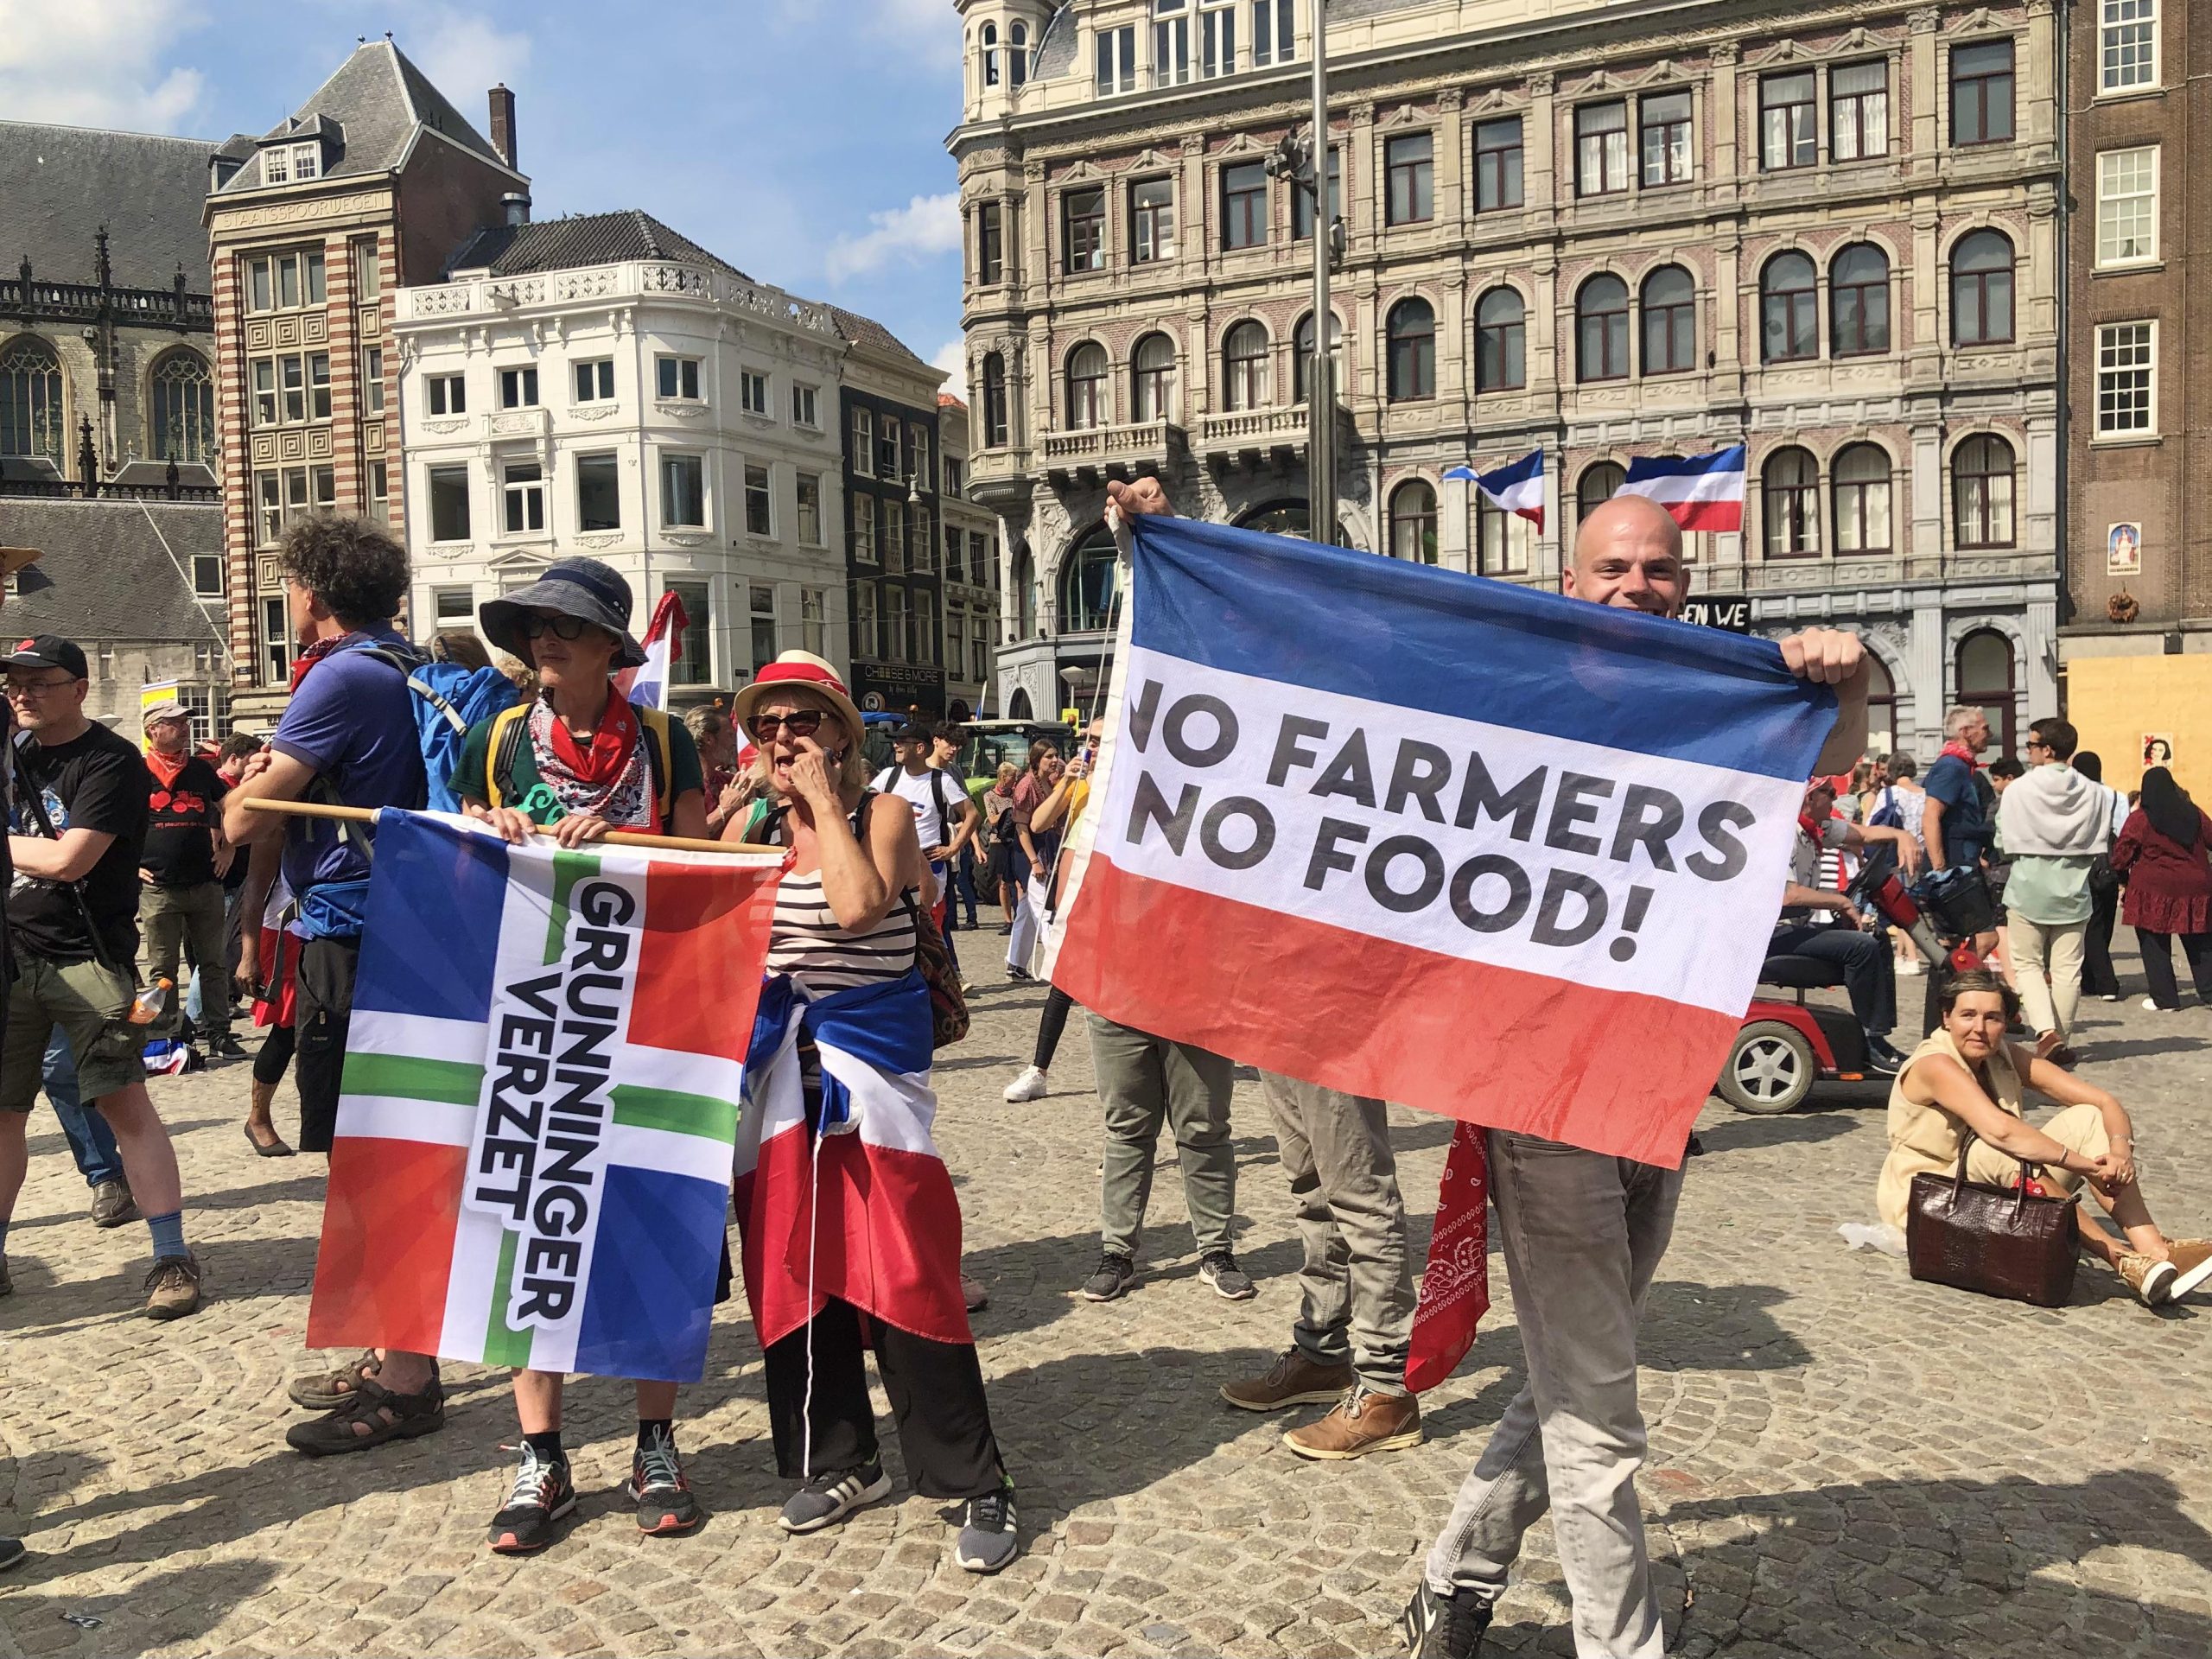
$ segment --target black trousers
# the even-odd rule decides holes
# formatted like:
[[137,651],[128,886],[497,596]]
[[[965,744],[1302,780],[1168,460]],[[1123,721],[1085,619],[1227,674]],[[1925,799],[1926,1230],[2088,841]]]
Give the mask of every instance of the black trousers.
[[1040,1014],[1038,1035],[1032,1061],[1039,1071],[1050,1070],[1073,1004],[1071,995],[1055,986],[1050,991]]
[[2092,888],[2093,911],[2085,936],[2082,991],[2085,995],[2103,997],[2118,996],[2120,987],[2110,950],[2120,903],[2120,890],[2113,886],[2101,891]]
[[979,1361],[973,1344],[943,1344],[898,1329],[832,1298],[814,1320],[771,1345],[765,1353],[765,1380],[779,1471],[786,1479],[807,1478],[804,1407],[810,1333],[813,1357],[810,1463],[815,1474],[855,1469],[877,1459],[878,1443],[863,1361],[861,1323],[865,1319],[912,1486],[920,1495],[941,1500],[982,1497],[998,1489],[1005,1475],[988,1416]]
[[1896,1023],[1894,960],[1883,936],[1840,926],[1783,925],[1775,929],[1769,954],[1796,954],[1815,958],[1839,967],[1856,1017],[1869,1037],[1886,1037]]
[[2200,999],[2212,1006],[2212,933],[2173,935],[2139,928],[2135,930],[2145,970],[2148,993],[2161,1009],[2177,1010],[2181,1001],[2171,953],[2171,943],[2178,938]]
[[270,1028],[251,1068],[255,1083],[271,1088],[279,1085],[293,1058],[296,1043],[296,1027],[276,1025]]
[[302,948],[296,978],[296,1080],[301,1101],[299,1151],[328,1154],[333,1144],[360,948],[359,940],[310,939]]

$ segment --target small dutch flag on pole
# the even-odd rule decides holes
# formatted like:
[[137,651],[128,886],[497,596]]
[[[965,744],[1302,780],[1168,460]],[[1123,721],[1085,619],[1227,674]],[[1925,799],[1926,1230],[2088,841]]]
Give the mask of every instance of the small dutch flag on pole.
[[1487,474],[1477,473],[1471,467],[1463,466],[1446,470],[1443,478],[1469,480],[1501,511],[1512,513],[1532,521],[1541,533],[1545,522],[1546,498],[1543,453],[1540,448],[1514,463]]
[[1745,488],[1746,446],[1740,444],[1708,454],[1688,457],[1633,458],[1618,494],[1644,496],[1662,505],[1685,531],[1736,532],[1741,529]]
[[625,671],[615,677],[617,687],[636,706],[664,710],[671,664],[681,653],[683,632],[690,620],[675,591],[664,591],[656,607],[643,644],[647,661],[636,670]]

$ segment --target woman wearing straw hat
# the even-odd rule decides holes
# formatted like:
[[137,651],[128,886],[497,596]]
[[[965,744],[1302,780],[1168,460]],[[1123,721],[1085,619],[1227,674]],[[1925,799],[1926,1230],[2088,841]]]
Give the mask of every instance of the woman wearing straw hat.
[[[632,597],[625,578],[601,561],[580,557],[556,561],[540,581],[480,607],[481,629],[490,643],[535,668],[539,696],[474,727],[464,739],[453,784],[467,815],[487,821],[508,841],[520,844],[543,826],[566,849],[600,840],[611,830],[705,838],[707,825],[700,760],[689,730],[660,711],[635,707],[614,690],[614,671],[644,663],[644,652],[628,632]],[[563,1375],[525,1369],[514,1372],[513,1385],[524,1444],[510,1495],[490,1524],[490,1547],[501,1554],[530,1554],[550,1541],[556,1524],[575,1508],[575,1492],[562,1439]],[[637,1381],[637,1440],[627,1491],[641,1531],[657,1535],[688,1532],[702,1518],[679,1460],[672,1430],[677,1384]]]
[[907,801],[868,789],[863,723],[835,670],[819,658],[792,651],[766,667],[735,697],[734,717],[760,749],[753,770],[769,798],[725,836],[791,849],[777,897],[760,1014],[746,1066],[747,1107],[739,1127],[737,1198],[747,1292],[763,1350],[772,1436],[781,1474],[804,1483],[785,1505],[779,1524],[795,1534],[824,1529],[887,1494],[863,1363],[864,1344],[874,1350],[913,1487],[925,1497],[964,1503],[954,1560],[969,1572],[996,1573],[1017,1554],[1013,1491],[995,1440],[959,1279],[960,1212],[950,1179],[932,1143],[931,999],[917,965],[929,874]]

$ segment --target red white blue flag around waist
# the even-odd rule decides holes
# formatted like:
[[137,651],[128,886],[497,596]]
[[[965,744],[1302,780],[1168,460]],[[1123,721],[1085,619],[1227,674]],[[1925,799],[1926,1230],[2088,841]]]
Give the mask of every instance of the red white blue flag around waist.
[[1750,999],[1779,902],[1805,779],[1834,720],[1834,694],[1793,678],[1775,645],[1427,567],[1193,521],[1145,517],[1134,523],[1134,563],[1093,802],[1069,841],[1070,874],[1046,966],[1055,983],[1105,1017],[1295,1077],[1618,1155],[1674,1165]]
[[1545,477],[1542,452],[1540,448],[1516,461],[1488,473],[1479,473],[1467,465],[1449,469],[1441,475],[1446,479],[1463,479],[1471,482],[1499,510],[1531,520],[1541,532],[1545,522]]
[[1746,448],[1740,444],[1708,454],[1688,457],[1640,457],[1630,460],[1625,480],[1616,494],[1645,496],[1665,508],[1684,531],[1732,532],[1740,531],[1745,486]]

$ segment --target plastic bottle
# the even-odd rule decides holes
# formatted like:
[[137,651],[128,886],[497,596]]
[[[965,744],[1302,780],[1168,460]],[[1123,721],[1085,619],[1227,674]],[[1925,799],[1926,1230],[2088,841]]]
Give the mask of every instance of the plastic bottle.
[[162,1017],[174,989],[173,980],[162,976],[153,985],[137,995],[129,1015],[130,1023],[141,1026],[149,1025]]

